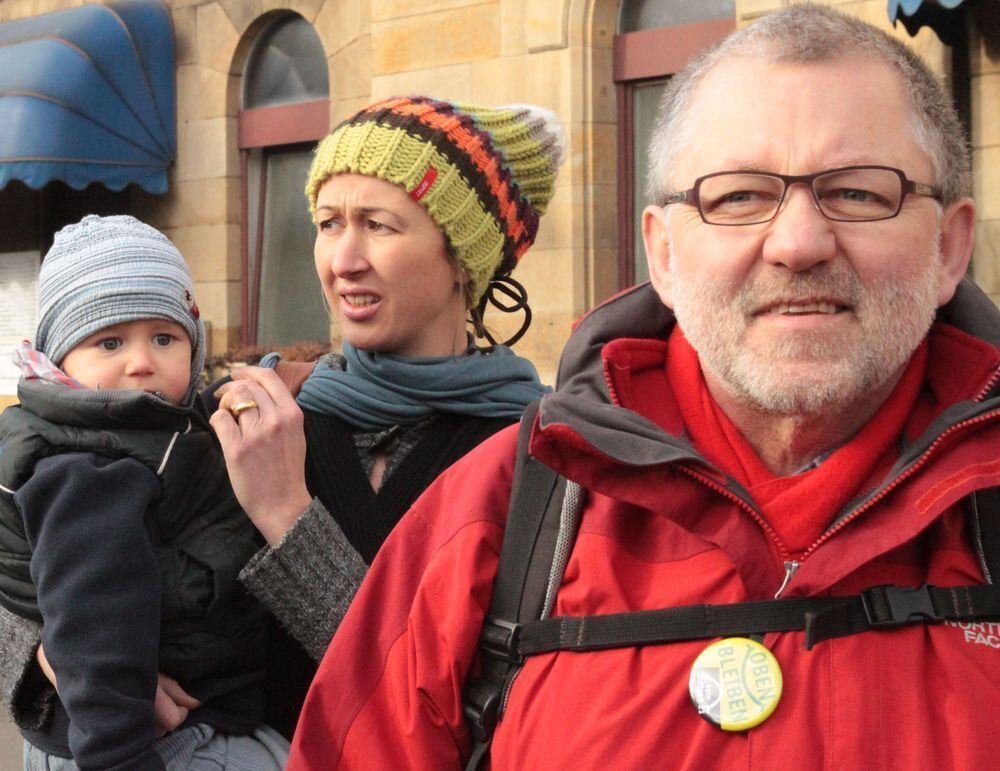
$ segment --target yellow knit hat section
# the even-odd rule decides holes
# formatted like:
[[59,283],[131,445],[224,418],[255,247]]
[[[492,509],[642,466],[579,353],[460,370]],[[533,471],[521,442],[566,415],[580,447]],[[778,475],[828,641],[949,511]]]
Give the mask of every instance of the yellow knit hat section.
[[555,191],[555,179],[563,157],[565,138],[562,134],[561,123],[555,113],[534,105],[511,105],[493,108],[476,105],[456,103],[455,108],[469,114],[475,120],[477,127],[490,135],[494,148],[503,157],[503,161],[520,193],[531,205],[539,216],[544,214]]

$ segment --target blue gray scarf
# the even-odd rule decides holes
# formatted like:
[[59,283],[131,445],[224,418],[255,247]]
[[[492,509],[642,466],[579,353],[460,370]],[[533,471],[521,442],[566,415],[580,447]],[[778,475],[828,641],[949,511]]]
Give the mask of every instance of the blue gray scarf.
[[[341,370],[320,361],[303,384],[296,401],[304,409],[338,417],[355,427],[366,430],[381,430],[396,425],[413,425],[439,411],[471,416],[518,418],[527,405],[552,389],[540,383],[536,369],[530,362],[504,346],[495,346],[486,353],[471,346],[462,356],[412,357],[358,350],[345,341],[342,347],[347,369]],[[270,354],[261,361],[262,366],[273,367],[278,359],[277,354]]]

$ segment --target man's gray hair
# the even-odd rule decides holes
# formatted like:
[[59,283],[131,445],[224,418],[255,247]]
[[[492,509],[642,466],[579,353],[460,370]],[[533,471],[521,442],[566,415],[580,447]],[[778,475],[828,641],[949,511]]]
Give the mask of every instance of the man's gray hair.
[[857,57],[886,63],[899,73],[913,109],[912,128],[916,142],[931,158],[935,176],[934,183],[942,189],[942,203],[946,206],[971,192],[969,154],[964,132],[952,102],[937,77],[917,54],[900,41],[868,23],[827,7],[806,3],[772,13],[733,33],[719,44],[697,56],[679,73],[670,79],[660,103],[651,141],[647,191],[651,203],[663,203],[671,188],[672,175],[677,156],[693,139],[692,101],[697,88],[709,71],[723,62],[738,58],[756,59],[771,63],[826,62]]

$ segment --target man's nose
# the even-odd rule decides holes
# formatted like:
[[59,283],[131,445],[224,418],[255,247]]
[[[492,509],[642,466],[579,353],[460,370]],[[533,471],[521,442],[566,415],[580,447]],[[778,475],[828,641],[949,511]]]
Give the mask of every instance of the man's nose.
[[785,267],[796,272],[805,271],[820,263],[833,259],[836,253],[836,241],[831,221],[822,214],[808,185],[799,183],[790,186],[777,216],[769,223],[763,249],[764,262]]

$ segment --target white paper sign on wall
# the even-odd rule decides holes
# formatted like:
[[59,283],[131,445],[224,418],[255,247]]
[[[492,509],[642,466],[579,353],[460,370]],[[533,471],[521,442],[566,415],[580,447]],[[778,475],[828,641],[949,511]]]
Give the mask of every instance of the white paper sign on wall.
[[33,336],[37,322],[38,278],[41,257],[38,251],[0,253],[0,395],[16,395],[16,388],[19,372],[11,362],[11,353],[20,342]]

